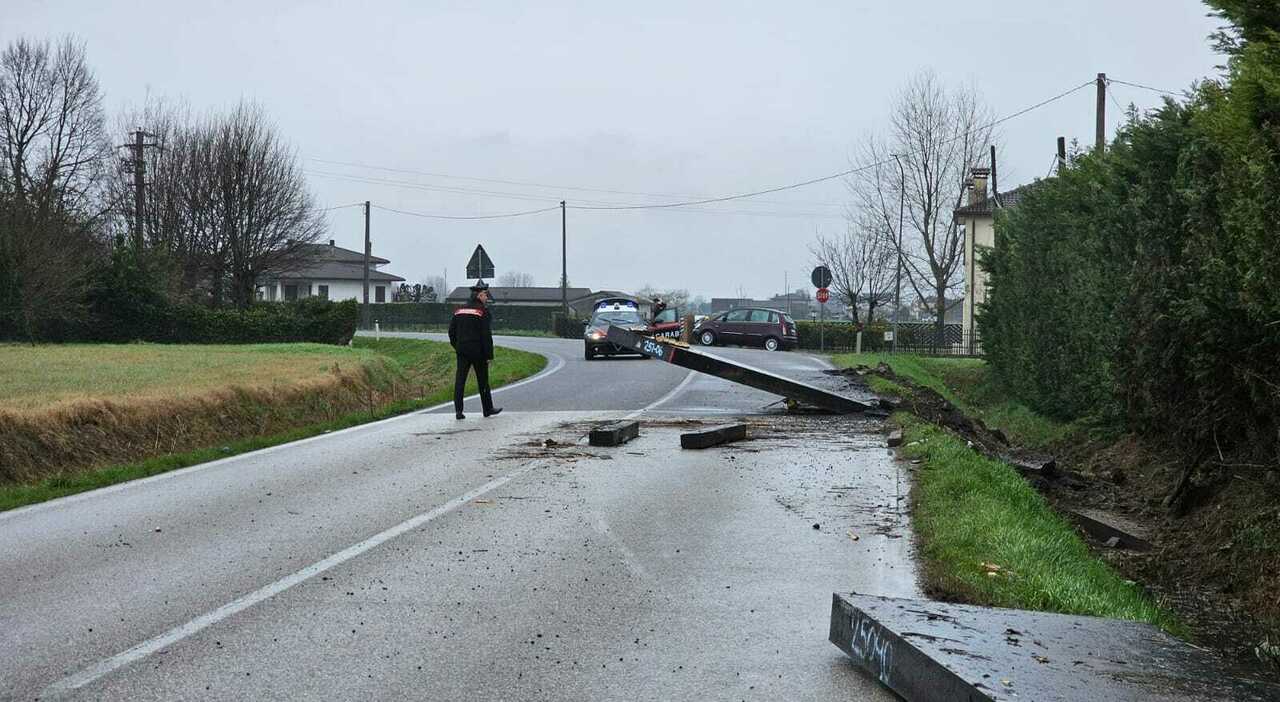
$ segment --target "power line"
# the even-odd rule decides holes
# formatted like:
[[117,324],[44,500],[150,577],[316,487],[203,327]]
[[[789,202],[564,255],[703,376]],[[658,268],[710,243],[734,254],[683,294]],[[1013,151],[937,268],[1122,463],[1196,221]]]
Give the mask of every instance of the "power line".
[[363,206],[363,203],[354,203],[350,204],[329,207],[320,209],[319,212],[326,212],[334,210]]
[[496,214],[461,216],[423,213],[401,210],[372,204],[372,208],[404,215],[433,219],[458,220],[481,220],[517,217],[536,214],[560,209],[558,205],[546,208],[525,211]]
[[[511,193],[445,186],[434,186],[411,182],[354,175],[341,174],[310,170],[304,170],[304,174],[352,182],[382,185],[413,190],[469,194],[534,202],[546,202],[547,198],[525,194]],[[732,210],[686,207],[676,211],[682,212],[792,218],[844,218],[843,214],[827,212],[744,210]],[[601,201],[583,200],[588,204],[604,206],[614,206],[620,203]]]
[[[551,184],[528,181],[475,177],[380,166],[362,163],[331,160],[309,156],[308,160],[336,165],[431,177],[538,188],[561,191],[573,191],[660,198],[677,197],[684,198],[702,197],[683,193],[659,193],[597,188]],[[820,201],[768,201],[756,200],[766,204],[805,205],[842,208],[845,204]]]
[[1107,80],[1110,83],[1115,83],[1141,89],[1163,94],[1181,97],[1186,93],[1166,90],[1149,86],[1111,78]]
[[[800,182],[757,191],[713,198],[680,202],[643,205],[607,206],[569,206],[573,209],[586,210],[623,210],[671,208],[714,203],[743,199],[771,193],[789,190],[844,177],[889,163],[893,159],[885,159],[880,161]],[[958,135],[941,143],[949,144],[981,131],[987,130],[1068,96],[1086,87],[1095,85],[1096,80],[1090,80],[1082,84],[1041,102],[996,120],[988,124]]]

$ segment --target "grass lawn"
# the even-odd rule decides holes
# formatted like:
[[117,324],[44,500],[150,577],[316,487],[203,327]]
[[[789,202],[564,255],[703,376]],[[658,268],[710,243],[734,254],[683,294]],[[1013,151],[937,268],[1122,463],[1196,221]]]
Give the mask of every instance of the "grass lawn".
[[91,399],[124,400],[146,398],[164,399],[197,396],[210,390],[229,386],[258,387],[289,384],[328,374],[335,365],[358,364],[376,358],[376,351],[357,341],[356,348],[317,344],[193,345],[134,344],[0,345],[0,409],[30,410],[68,402]]
[[[1009,466],[978,454],[956,435],[907,413],[897,413],[893,419],[905,429],[904,457],[921,460],[913,493],[912,521],[919,540],[927,590],[943,598],[995,606],[1107,617],[1150,623],[1180,636],[1185,630],[1175,617],[1154,603],[1139,586],[1126,580],[1093,555],[1073,527],[1055,513],[1040,494]],[[1001,428],[1015,443],[1041,448],[1083,432],[1085,428],[1044,418],[1003,394],[980,360],[862,354],[834,358],[839,367],[888,363],[897,375],[935,390],[971,416],[981,417],[989,426]],[[869,377],[875,392],[901,394],[891,381]]]
[[[94,365],[112,368],[106,384],[92,385],[94,374],[78,369],[86,390],[82,396],[115,400],[132,398],[129,389],[113,395],[102,390],[132,372],[142,385],[163,391],[155,376],[169,377],[169,382],[221,390],[229,385],[227,378],[257,378],[272,382],[278,380],[265,375],[261,368],[273,367],[285,357],[304,371],[302,383],[311,374],[322,375],[336,363],[372,361],[378,366],[375,382],[399,384],[402,394],[407,387],[410,396],[372,408],[349,412],[332,420],[308,422],[280,432],[242,436],[188,451],[148,457],[138,461],[50,477],[30,483],[0,485],[0,511],[111,485],[353,426],[447,402],[451,399],[455,356],[448,344],[429,341],[356,337],[353,349],[306,344],[223,347],[159,347],[162,358],[166,350],[185,349],[188,354],[219,357],[202,367],[198,361],[175,361],[123,370],[102,359],[124,357],[150,349],[149,345],[103,346],[24,346],[28,355],[51,351],[71,350],[82,358],[96,357]],[[546,364],[544,356],[499,347],[490,366],[490,380],[495,388],[538,373]],[[226,361],[238,351],[243,364],[254,368],[228,372]],[[48,394],[46,402],[65,403],[68,398]],[[5,380],[4,388],[18,388],[20,380]],[[28,368],[39,367],[38,361],[25,360]],[[468,383],[468,393],[475,392],[473,377]],[[45,392],[37,386],[31,394]]]

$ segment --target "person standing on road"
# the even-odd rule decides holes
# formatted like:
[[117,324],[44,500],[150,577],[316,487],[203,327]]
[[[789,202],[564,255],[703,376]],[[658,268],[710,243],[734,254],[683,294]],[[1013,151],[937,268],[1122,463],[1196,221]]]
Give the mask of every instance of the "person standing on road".
[[470,288],[471,294],[469,301],[454,312],[449,328],[449,340],[456,353],[457,368],[455,377],[454,400],[456,419],[465,419],[463,412],[464,390],[469,370],[474,367],[484,416],[488,417],[500,413],[502,408],[494,408],[492,400],[488,376],[488,361],[494,358],[491,324],[491,315],[487,308],[490,298],[488,285],[481,279]]

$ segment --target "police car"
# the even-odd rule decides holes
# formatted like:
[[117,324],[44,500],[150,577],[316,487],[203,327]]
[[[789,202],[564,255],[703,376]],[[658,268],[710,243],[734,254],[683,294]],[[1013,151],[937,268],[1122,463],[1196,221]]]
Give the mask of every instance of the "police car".
[[636,354],[631,350],[606,341],[608,327],[612,325],[638,332],[648,332],[649,326],[642,318],[637,303],[631,300],[616,298],[607,298],[598,302],[584,331],[585,359],[592,360],[599,355],[610,356],[618,354]]

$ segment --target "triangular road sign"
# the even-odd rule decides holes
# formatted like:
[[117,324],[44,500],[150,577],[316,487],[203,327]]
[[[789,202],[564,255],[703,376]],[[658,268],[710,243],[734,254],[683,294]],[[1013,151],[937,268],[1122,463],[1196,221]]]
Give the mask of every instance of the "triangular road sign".
[[466,267],[466,277],[475,279],[488,278],[494,278],[494,264],[485,251],[482,245],[477,245]]

